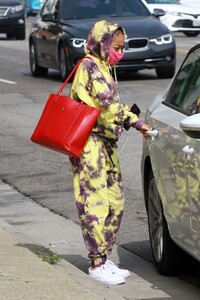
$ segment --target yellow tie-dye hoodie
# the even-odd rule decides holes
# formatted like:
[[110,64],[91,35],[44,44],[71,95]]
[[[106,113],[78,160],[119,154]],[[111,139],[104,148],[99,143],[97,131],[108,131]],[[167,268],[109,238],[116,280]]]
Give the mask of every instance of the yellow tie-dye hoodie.
[[93,132],[110,139],[117,141],[124,129],[123,124],[128,121],[129,125],[139,129],[143,126],[143,122],[138,119],[137,115],[133,114],[128,106],[120,101],[118,89],[118,85],[115,81],[110,72],[109,59],[109,51],[113,36],[117,29],[121,28],[125,35],[125,31],[119,25],[104,20],[96,23],[95,24],[89,34],[85,48],[87,57],[81,63],[76,73],[70,92],[70,97],[76,100],[85,102],[87,104],[94,107],[100,108],[102,112],[94,129]]

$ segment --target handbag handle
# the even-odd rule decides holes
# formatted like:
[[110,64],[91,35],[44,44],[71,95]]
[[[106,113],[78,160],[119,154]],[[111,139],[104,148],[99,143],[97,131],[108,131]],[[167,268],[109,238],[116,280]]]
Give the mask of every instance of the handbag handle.
[[58,91],[57,95],[58,95],[60,96],[62,92],[62,91],[65,87],[68,82],[77,69],[81,62],[86,58],[87,58],[91,59],[92,58],[88,56],[84,56],[81,60],[79,60],[77,64],[75,66],[71,72],[68,76],[64,83],[63,83]]

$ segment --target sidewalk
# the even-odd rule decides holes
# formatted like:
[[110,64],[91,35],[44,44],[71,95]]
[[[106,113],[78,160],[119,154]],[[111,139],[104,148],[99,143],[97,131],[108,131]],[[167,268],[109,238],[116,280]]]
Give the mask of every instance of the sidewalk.
[[0,295],[1,300],[25,300],[32,299],[36,300],[39,299],[43,300],[48,299],[57,299],[61,300],[68,299],[82,299],[89,300],[93,299],[96,300],[100,298],[87,289],[80,286],[74,280],[67,276],[62,276],[62,272],[59,272],[48,263],[43,261],[17,241],[9,234],[2,229],[2,223],[1,221],[0,238],[1,243],[0,254]]
[[[88,276],[87,273],[89,263],[87,257],[87,251],[83,243],[79,226],[73,222],[42,207],[27,197],[24,196],[11,187],[0,180],[0,300],[46,300],[50,299],[55,300],[74,300],[79,299],[90,300],[120,300],[124,299],[137,300],[200,300],[200,290],[176,277],[165,277],[158,274],[152,264],[116,245],[113,250],[111,259],[116,263],[130,270],[132,276],[127,279],[125,284],[117,286],[106,286]],[[42,246],[50,250],[64,258],[57,264],[51,265],[41,260],[32,250]]]

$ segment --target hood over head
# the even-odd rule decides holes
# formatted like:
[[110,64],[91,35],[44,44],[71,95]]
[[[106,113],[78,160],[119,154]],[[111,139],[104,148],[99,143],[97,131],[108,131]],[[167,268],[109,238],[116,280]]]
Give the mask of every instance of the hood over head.
[[114,23],[104,20],[95,23],[88,36],[85,48],[86,54],[90,54],[95,56],[99,58],[104,61],[107,61],[109,58],[109,52],[112,41],[114,35],[117,30],[121,30],[124,34],[125,37],[125,32],[124,28],[115,23]]

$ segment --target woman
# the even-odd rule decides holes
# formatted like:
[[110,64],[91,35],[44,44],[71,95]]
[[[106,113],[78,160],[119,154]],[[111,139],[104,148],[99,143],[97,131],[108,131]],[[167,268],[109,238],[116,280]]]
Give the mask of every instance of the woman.
[[87,104],[101,109],[101,114],[96,125],[91,134],[80,158],[70,157],[74,176],[74,192],[84,240],[86,246],[89,252],[88,256],[91,260],[91,265],[89,269],[89,275],[102,282],[108,284],[120,284],[125,282],[125,278],[130,276],[129,271],[118,268],[113,262],[106,258],[111,252],[116,239],[116,234],[119,229],[123,213],[124,205],[124,197],[122,187],[122,181],[116,148],[116,143],[123,132],[123,125],[128,123],[129,127],[134,127],[139,130],[143,134],[151,128],[138,119],[137,115],[133,114],[128,106],[120,102],[117,83],[110,74],[110,65],[115,65],[123,56],[123,50],[125,39],[125,32],[123,28],[118,25],[103,20],[96,23],[89,34],[85,48],[87,56],[81,63],[77,71],[71,88],[70,97],[79,101],[82,100]]

